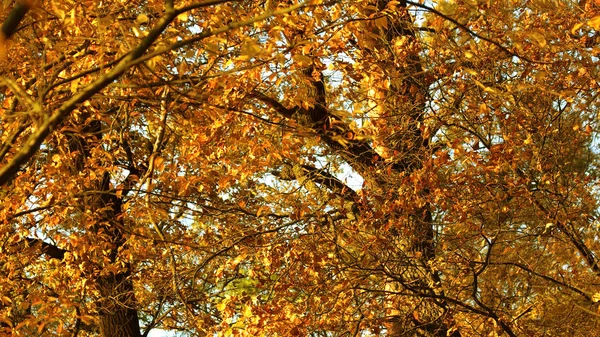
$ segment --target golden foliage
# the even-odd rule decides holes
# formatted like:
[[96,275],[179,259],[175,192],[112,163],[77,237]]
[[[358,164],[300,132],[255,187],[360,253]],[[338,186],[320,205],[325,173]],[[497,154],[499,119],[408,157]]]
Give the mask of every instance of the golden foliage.
[[596,1],[289,1],[215,0],[193,1],[64,1],[4,1],[0,17],[4,24],[0,40],[0,278],[0,334],[19,336],[141,336],[153,328],[204,336],[369,336],[373,335],[476,336],[588,336],[599,325],[598,152],[599,7]]

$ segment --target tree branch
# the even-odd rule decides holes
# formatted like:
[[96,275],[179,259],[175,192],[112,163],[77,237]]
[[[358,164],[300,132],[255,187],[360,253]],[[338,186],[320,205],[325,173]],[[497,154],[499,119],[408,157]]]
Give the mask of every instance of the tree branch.
[[[597,260],[596,255],[585,243],[572,229],[568,227],[569,223],[565,223],[560,221],[556,221],[556,225],[559,230],[568,237],[569,240],[575,247],[584,259],[586,263],[596,276],[600,276],[600,266]],[[543,212],[548,215],[552,214],[537,198],[533,197],[533,201],[536,206]],[[524,177],[524,174],[521,172],[517,172],[519,176]]]
[[[302,124],[304,116],[309,117],[309,121],[310,125],[306,125],[322,137],[327,145],[339,151],[349,163],[358,164],[363,168],[361,173],[365,173],[364,168],[373,168],[383,163],[383,160],[371,146],[367,141],[356,139],[355,134],[340,118],[330,113],[327,108],[323,106],[324,102],[317,99],[318,104],[314,108],[307,110],[300,107],[287,108],[278,101],[267,95],[261,92],[254,90],[250,95],[268,106],[280,115],[289,119],[294,119]],[[359,166],[354,168],[359,170]]]
[[46,242],[40,239],[32,238],[25,238],[25,241],[31,246],[39,246],[42,253],[54,259],[63,260],[64,256],[67,251],[56,246],[52,244]]
[[[305,173],[305,176],[315,183],[319,184],[326,187],[333,192],[342,197],[351,201],[356,201],[359,197],[357,193],[343,182],[328,172],[328,170],[324,168],[320,169],[309,165],[299,165]],[[274,175],[284,180],[296,179],[282,172],[273,172]]]
[[480,34],[475,32],[463,24],[443,13],[442,13],[435,9],[426,5],[416,2],[410,1],[406,1],[407,4],[426,10],[452,23],[469,34],[487,42],[492,44],[497,47],[501,50],[509,55],[516,57],[531,63],[542,64],[550,64],[551,62],[534,61],[526,57],[511,51],[500,43]]
[[40,146],[47,136],[80,104],[86,101],[126,72],[131,66],[130,62],[143,55],[146,51],[170,24],[174,20],[176,16],[174,11],[167,11],[154,28],[149,33],[147,37],[118,64],[110,71],[103,76],[98,78],[72,97],[58,108],[50,117],[46,119],[32,135],[28,139],[22,147],[8,163],[0,169],[0,187],[11,181],[14,176],[23,165],[27,163],[32,156],[37,152]]
[[541,278],[547,281],[555,284],[561,287],[564,287],[582,296],[588,301],[592,302],[592,298],[588,294],[574,286],[568,284],[564,282],[557,280],[553,278],[536,272],[530,268],[522,264],[515,262],[491,262],[490,265],[500,265],[513,266],[523,270],[524,271],[533,275]]
[[19,24],[23,19],[29,10],[31,5],[26,1],[22,0],[17,2],[5,20],[2,26],[0,36],[0,41],[9,39],[16,31]]

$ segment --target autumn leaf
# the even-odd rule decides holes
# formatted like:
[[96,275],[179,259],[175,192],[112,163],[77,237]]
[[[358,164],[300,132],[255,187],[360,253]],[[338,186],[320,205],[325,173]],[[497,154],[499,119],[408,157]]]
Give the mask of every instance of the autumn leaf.
[[533,32],[528,32],[526,35],[531,39],[536,42],[539,46],[541,48],[545,47],[547,43],[545,37],[543,33],[535,31],[531,31]]
[[561,1],[186,1],[18,1],[0,11],[3,35],[0,63],[0,277],[0,335],[137,337],[154,333],[211,336],[493,336],[586,336],[597,329],[600,271],[598,233],[599,194],[597,48],[598,13],[591,0],[577,6]]
[[587,21],[587,24],[595,30],[597,31],[600,30],[600,15],[598,16],[596,16],[591,19]]

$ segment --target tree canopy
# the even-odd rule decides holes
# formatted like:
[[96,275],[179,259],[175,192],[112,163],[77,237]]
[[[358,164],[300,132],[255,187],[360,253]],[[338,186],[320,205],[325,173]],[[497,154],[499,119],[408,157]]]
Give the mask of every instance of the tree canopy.
[[0,334],[15,336],[67,336],[146,337],[153,328],[196,336],[587,336],[600,329],[599,153],[600,3],[596,0],[411,0],[233,0],[97,1],[20,0],[2,2],[0,48]]

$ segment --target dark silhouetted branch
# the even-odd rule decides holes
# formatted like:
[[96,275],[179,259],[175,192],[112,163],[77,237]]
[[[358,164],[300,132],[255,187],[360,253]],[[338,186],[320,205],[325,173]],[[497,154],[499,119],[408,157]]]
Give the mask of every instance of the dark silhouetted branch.
[[63,249],[59,248],[52,244],[46,242],[40,239],[32,238],[25,238],[26,242],[31,246],[39,246],[41,252],[51,258],[56,259],[63,260],[64,256],[67,251]]
[[13,8],[4,22],[1,29],[1,35],[0,39],[9,39],[16,31],[19,24],[23,19],[31,7],[27,1],[18,1]]

